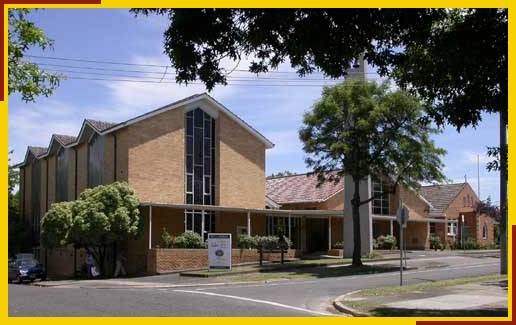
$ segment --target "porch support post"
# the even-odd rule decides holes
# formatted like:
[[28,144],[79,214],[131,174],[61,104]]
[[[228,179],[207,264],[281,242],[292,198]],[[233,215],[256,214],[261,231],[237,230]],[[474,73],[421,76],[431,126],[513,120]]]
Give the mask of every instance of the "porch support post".
[[250,236],[251,236],[251,215],[250,211],[247,211],[247,235]]
[[393,220],[390,220],[390,235],[393,236]]
[[332,247],[331,244],[332,240],[331,236],[332,238],[332,218],[330,215],[328,218],[328,251],[330,251]]
[[205,231],[205,210],[201,210],[201,236],[204,242],[205,235],[204,237]]
[[153,248],[152,247],[152,205],[149,205],[149,249]]
[[288,219],[288,237],[290,241],[291,239],[291,215],[289,212]]

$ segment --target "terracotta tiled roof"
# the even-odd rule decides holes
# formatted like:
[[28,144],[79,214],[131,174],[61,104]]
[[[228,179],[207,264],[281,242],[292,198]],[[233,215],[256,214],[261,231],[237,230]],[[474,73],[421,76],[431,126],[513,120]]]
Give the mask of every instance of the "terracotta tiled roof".
[[296,175],[281,177],[272,177],[267,179],[267,195],[276,202],[280,204],[308,202],[321,202],[325,201],[332,196],[343,189],[344,181],[342,178],[338,183],[330,182],[326,182],[317,188],[318,181],[317,176],[312,174],[302,174],[300,175]]
[[432,207],[431,212],[438,213],[443,213],[457,196],[467,183],[459,183],[457,184],[447,184],[439,185],[421,186],[420,191],[421,195],[428,201],[431,203]]
[[103,121],[94,120],[90,119],[86,119],[86,121],[90,123],[97,131],[101,132],[117,124],[118,123],[115,123]]
[[75,141],[76,139],[76,137],[75,136],[65,135],[58,134],[54,134],[54,137],[61,143],[66,146],[67,145]]
[[35,157],[38,157],[46,153],[47,149],[48,148],[42,147],[29,146],[28,149]]

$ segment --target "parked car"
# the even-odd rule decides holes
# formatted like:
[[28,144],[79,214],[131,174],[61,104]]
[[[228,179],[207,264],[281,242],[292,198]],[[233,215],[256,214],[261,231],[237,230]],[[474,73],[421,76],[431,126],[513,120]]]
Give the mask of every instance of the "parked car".
[[9,281],[15,281],[21,283],[24,281],[33,281],[37,279],[46,280],[46,272],[42,264],[35,259],[27,259],[19,259],[9,262],[8,275]]

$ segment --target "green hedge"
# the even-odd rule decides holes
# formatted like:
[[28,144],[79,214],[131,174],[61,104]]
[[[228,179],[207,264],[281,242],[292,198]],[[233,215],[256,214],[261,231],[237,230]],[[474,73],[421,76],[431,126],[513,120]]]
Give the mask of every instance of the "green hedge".
[[255,249],[274,250],[282,248],[286,250],[292,246],[292,242],[285,236],[280,237],[276,236],[249,236],[244,234],[239,236],[237,243],[238,247],[242,249]]

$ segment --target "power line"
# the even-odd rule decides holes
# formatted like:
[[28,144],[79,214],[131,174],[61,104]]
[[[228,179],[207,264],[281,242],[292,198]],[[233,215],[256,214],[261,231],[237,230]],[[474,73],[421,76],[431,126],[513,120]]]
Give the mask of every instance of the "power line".
[[[58,73],[67,73],[89,75],[96,75],[114,77],[118,77],[138,79],[142,79],[159,80],[161,81],[166,80],[170,80],[175,81],[175,78],[153,77],[149,76],[135,75],[129,75],[109,73],[96,72],[84,71],[77,71],[62,69],[44,69],[44,71]],[[279,82],[289,82],[298,84],[307,83],[311,81],[323,81],[337,83],[343,80],[317,79],[313,80],[297,79],[287,79],[275,78],[271,79],[241,78],[236,77],[229,79],[229,81],[250,82],[254,82],[263,83],[268,82],[272,80]]]
[[[90,63],[112,65],[118,65],[148,67],[157,67],[161,68],[172,67],[167,65],[147,64],[131,63],[127,62],[107,61],[87,59],[77,58],[72,58],[49,56],[29,55],[25,55],[25,57],[34,58],[38,59],[51,60],[70,61],[75,62]],[[267,73],[297,74],[297,71],[284,71],[273,70],[265,72]],[[357,72],[351,71],[347,74],[371,74],[376,75],[379,73],[373,72]],[[250,71],[243,69],[236,69],[232,71],[245,72],[251,73]]]
[[[151,71],[137,70],[117,69],[113,69],[93,67],[88,67],[68,65],[54,64],[39,63],[31,62],[43,67],[59,67],[83,70],[108,71],[130,73],[152,74],[161,76],[168,75],[177,75],[173,72],[167,72],[165,67],[165,71]],[[226,78],[230,80],[232,79],[236,80],[236,79],[256,81],[265,80],[295,81],[343,81],[342,79],[320,78],[295,78],[273,77],[265,77],[257,76],[253,77],[239,76],[229,76]],[[55,69],[45,69],[46,71],[67,72],[88,73],[81,71],[63,70]],[[171,77],[167,79],[172,80]]]
[[[264,83],[260,84],[240,83],[228,82],[227,85],[232,86],[241,86],[264,87],[320,87],[327,86],[333,84],[270,84]],[[127,79],[98,78],[80,77],[67,77],[67,79],[78,80],[83,80],[106,81],[111,81],[130,82],[139,83],[162,84],[179,84],[174,82],[166,82],[168,81],[163,82],[147,80]],[[195,85],[205,85],[201,82],[188,82],[188,85],[194,84]]]

